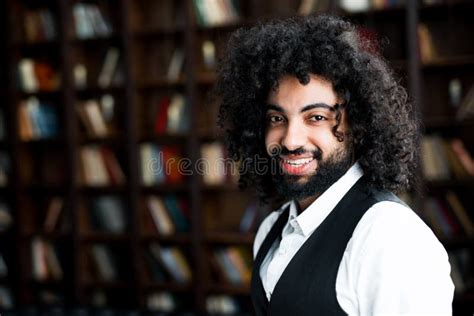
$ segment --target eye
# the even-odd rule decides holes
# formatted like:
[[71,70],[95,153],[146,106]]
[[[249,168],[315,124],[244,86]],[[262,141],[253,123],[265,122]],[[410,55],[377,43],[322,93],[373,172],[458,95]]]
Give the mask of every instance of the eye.
[[312,121],[323,121],[327,119],[324,116],[320,115],[314,115],[309,118]]
[[278,124],[284,121],[284,118],[282,116],[278,115],[268,115],[267,120],[270,124]]

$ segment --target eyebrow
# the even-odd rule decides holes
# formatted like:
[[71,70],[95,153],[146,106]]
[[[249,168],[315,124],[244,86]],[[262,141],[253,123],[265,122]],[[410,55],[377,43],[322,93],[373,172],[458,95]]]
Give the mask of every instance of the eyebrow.
[[[331,106],[325,103],[313,103],[315,104],[310,104],[303,107],[300,111],[300,113],[301,113],[317,108],[322,108],[327,109],[331,111],[336,111],[336,110],[334,106]],[[284,113],[285,111],[281,106],[274,104],[267,104],[267,110],[274,110],[278,112]],[[334,105],[337,106],[338,104]]]

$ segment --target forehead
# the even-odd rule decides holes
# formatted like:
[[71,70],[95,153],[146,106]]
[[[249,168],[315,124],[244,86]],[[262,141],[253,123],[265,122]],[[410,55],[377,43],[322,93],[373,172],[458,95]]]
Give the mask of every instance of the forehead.
[[309,82],[305,85],[300,83],[296,77],[292,76],[285,76],[280,79],[278,87],[276,90],[270,92],[268,96],[268,103],[277,105],[286,111],[297,110],[307,105],[318,103],[323,103],[332,106],[338,102],[338,98],[333,88],[332,83],[319,76],[311,74]]

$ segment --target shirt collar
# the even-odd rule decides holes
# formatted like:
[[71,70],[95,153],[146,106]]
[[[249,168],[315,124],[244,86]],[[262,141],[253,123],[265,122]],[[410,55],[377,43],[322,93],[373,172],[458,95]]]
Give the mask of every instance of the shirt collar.
[[299,215],[297,215],[297,210],[296,201],[292,201],[290,208],[290,220],[296,217],[296,221],[305,237],[309,236],[324,220],[349,190],[363,175],[363,171],[359,163],[357,161],[341,178],[332,185]]

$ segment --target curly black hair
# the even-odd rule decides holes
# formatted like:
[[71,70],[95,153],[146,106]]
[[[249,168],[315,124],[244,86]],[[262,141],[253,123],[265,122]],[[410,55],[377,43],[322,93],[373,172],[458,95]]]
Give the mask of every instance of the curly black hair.
[[246,161],[245,168],[241,168],[240,187],[254,186],[262,199],[273,198],[276,193],[270,174],[256,174],[252,165],[258,157],[268,157],[265,147],[265,130],[266,102],[270,89],[277,89],[279,79],[286,75],[295,76],[303,84],[309,83],[309,74],[316,74],[331,82],[336,93],[344,102],[350,129],[350,134],[355,154],[369,182],[374,188],[398,193],[411,187],[415,179],[418,157],[419,125],[406,92],[384,59],[374,51],[374,44],[361,36],[353,24],[337,16],[321,15],[320,16],[298,17],[261,23],[255,27],[238,29],[230,37],[224,56],[220,62],[214,93],[220,101],[218,124],[224,130],[230,156],[237,161]]

